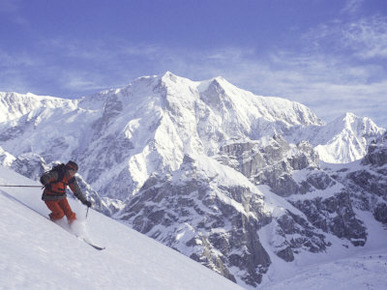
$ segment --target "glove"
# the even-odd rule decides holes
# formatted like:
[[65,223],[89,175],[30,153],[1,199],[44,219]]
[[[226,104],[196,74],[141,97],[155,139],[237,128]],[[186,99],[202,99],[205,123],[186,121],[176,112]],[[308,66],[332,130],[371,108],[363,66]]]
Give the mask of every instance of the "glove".
[[90,207],[91,207],[92,203],[90,201],[84,200],[82,202],[85,206]]

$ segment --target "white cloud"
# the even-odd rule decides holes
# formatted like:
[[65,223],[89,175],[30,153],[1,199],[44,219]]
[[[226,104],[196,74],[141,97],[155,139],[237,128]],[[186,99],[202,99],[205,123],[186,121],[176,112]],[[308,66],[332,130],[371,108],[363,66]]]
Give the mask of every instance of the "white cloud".
[[381,58],[387,58],[387,19],[380,17],[374,17],[370,18],[364,18],[359,20],[355,22],[350,23],[344,27],[342,32],[344,45],[353,49],[354,49],[356,55],[361,58],[367,59],[380,57]]
[[95,74],[92,78],[91,78],[89,74],[81,73],[77,71],[68,71],[64,73],[63,73],[61,77],[62,78],[60,82],[63,88],[64,88],[71,91],[77,91],[81,92],[88,91],[95,91],[102,90],[105,88],[101,85],[103,84],[100,77],[96,78]]
[[336,20],[321,25],[312,29],[304,35],[304,41],[311,44],[310,49],[321,52],[330,53],[328,52],[340,53],[345,57],[352,57],[360,59],[387,58],[387,17],[374,16],[369,17],[357,18],[351,21],[345,22],[341,20]]
[[19,67],[31,67],[36,66],[39,62],[39,60],[31,55],[26,51],[17,53],[10,53],[0,48],[0,62],[2,67],[9,69]]
[[343,13],[347,13],[352,14],[358,13],[360,9],[364,2],[364,0],[348,0],[343,9],[342,10]]

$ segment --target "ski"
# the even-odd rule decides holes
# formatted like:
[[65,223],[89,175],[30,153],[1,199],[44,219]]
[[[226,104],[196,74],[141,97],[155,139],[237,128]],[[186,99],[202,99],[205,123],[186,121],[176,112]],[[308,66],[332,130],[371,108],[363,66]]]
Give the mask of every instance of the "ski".
[[70,230],[69,228],[65,227],[64,226],[54,222],[56,224],[66,231],[67,232],[75,237],[79,240],[83,241],[84,242],[95,249],[100,251],[105,249],[105,247],[102,247],[94,244],[94,243],[90,241],[86,238],[81,235],[75,233]]
[[84,238],[80,237],[78,237],[79,239],[83,241],[87,244],[94,248],[95,249],[100,251],[105,249],[105,247],[98,246],[89,241]]
[[67,232],[75,237],[79,240],[83,241],[84,242],[95,249],[100,251],[105,249],[105,247],[103,247],[96,245],[92,242],[88,240],[84,237],[81,235],[75,233],[71,231],[67,224],[66,226],[60,224],[56,222],[53,222],[57,225],[63,229]]

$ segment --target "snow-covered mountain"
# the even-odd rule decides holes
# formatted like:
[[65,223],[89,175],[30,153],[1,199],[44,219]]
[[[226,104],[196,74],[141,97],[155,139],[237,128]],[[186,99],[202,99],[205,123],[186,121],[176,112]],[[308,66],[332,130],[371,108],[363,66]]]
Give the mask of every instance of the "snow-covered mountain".
[[301,134],[297,129],[294,136],[286,138],[291,142],[296,142],[301,139],[307,140],[313,145],[315,150],[319,155],[320,160],[329,163],[334,163],[338,164],[343,163],[348,163],[360,159],[366,155],[368,145],[374,140],[380,136],[385,132],[385,128],[380,128],[370,119],[366,117],[359,117],[351,113],[347,113],[344,115],[339,117],[325,125],[316,127],[311,126],[302,130],[302,137],[297,134]]
[[[56,161],[74,160],[80,164],[79,179],[83,188],[98,210],[175,249],[245,287],[255,287],[260,283],[266,283],[269,277],[278,277],[273,273],[280,263],[298,264],[310,252],[320,257],[325,252],[340,248],[345,252],[366,246],[371,237],[385,237],[387,188],[386,167],[385,129],[379,128],[369,119],[349,114],[325,125],[308,107],[280,98],[258,96],[234,86],[220,77],[198,83],[169,73],[163,75],[139,78],[124,88],[105,91],[95,95],[73,100],[0,92],[0,109],[2,121],[0,125],[0,163],[34,180]],[[367,224],[372,224],[372,234]]]

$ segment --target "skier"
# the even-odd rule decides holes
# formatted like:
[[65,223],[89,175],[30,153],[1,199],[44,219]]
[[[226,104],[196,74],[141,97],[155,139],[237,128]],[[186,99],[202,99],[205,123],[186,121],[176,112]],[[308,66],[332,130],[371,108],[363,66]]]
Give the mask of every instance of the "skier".
[[66,189],[68,185],[76,197],[85,205],[89,207],[91,206],[91,202],[87,200],[83,195],[74,176],[78,170],[78,166],[74,161],[70,161],[66,164],[61,164],[56,166],[51,170],[42,175],[40,179],[41,182],[44,186],[44,190],[42,195],[42,199],[51,211],[49,216],[52,221],[60,220],[66,215],[69,225],[76,219],[76,215],[71,208],[66,197]]

